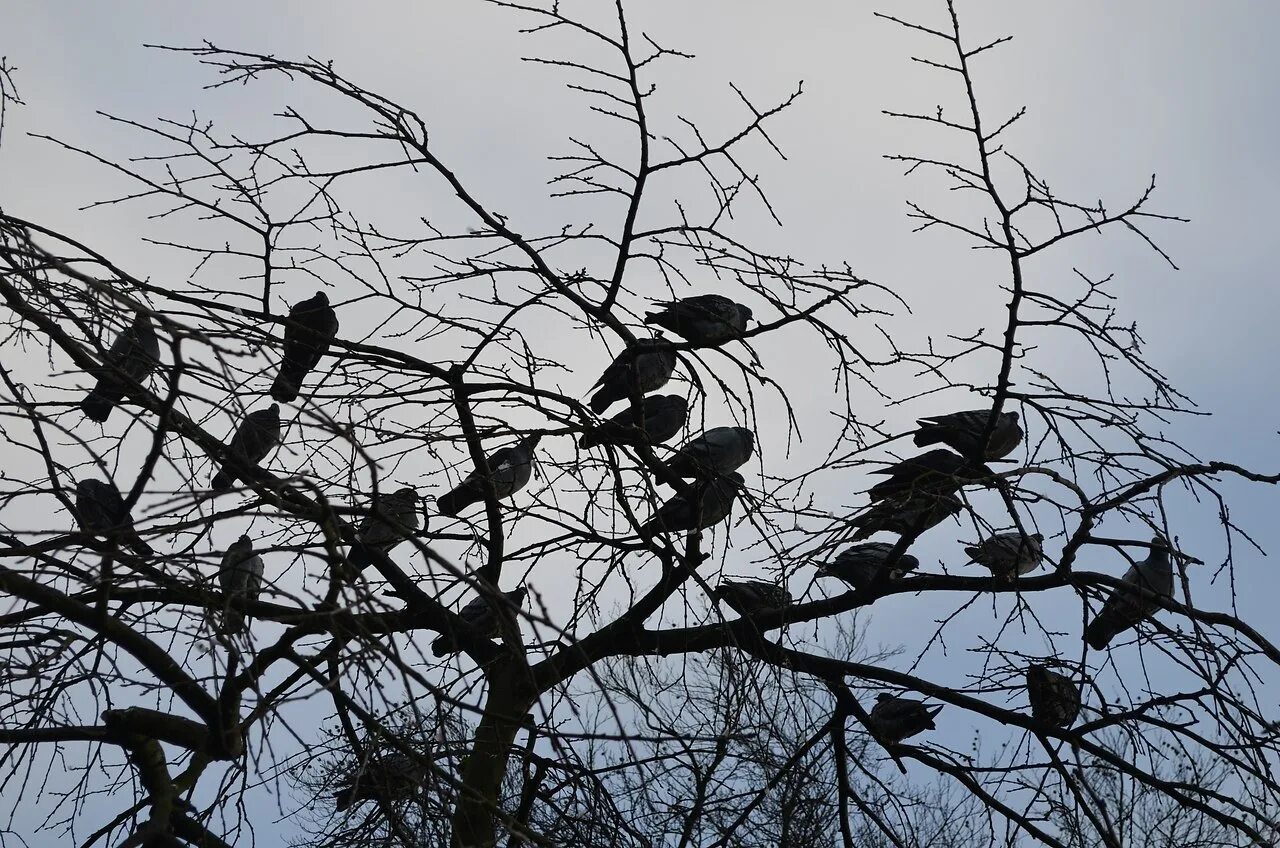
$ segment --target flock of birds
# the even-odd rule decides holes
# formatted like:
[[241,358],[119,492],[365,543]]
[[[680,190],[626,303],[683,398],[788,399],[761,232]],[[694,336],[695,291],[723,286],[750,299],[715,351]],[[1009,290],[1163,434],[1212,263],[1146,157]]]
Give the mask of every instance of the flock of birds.
[[[988,483],[995,475],[987,463],[1005,459],[1024,437],[1017,413],[971,410],[920,419],[913,438],[916,446],[944,445],[873,472],[885,478],[870,488],[871,505],[851,521],[854,545],[817,570],[861,590],[899,579],[919,566],[918,558],[897,550],[904,545],[862,541],[881,531],[914,538],[965,508],[957,495],[964,486]],[[628,408],[590,427],[579,439],[580,447],[659,445],[676,436],[688,421],[688,402],[680,395],[652,395],[670,380],[678,363],[676,353],[663,337],[641,338],[615,358],[596,383],[588,405],[598,416],[622,400]],[[246,414],[228,443],[225,460],[210,483],[214,493],[229,491],[245,471],[263,461],[281,440],[280,404],[296,400],[308,375],[327,352],[340,326],[324,292],[293,305],[285,325],[281,366],[271,388],[272,405]],[[714,427],[687,442],[663,464],[667,476],[693,482],[664,503],[640,527],[641,536],[703,530],[725,520],[745,482],[737,470],[751,458],[756,437],[744,427]],[[1096,650],[1152,615],[1160,606],[1153,596],[1171,597],[1173,580],[1168,542],[1156,536],[1147,559],[1132,566],[1086,631],[1085,638]],[[149,315],[141,312],[114,342],[81,409],[90,420],[103,423],[133,385],[142,383],[159,364],[159,343]],[[422,528],[421,496],[412,486],[378,496],[358,527],[343,569],[352,578]],[[714,293],[676,300],[647,315],[645,321],[700,346],[717,346],[744,336],[752,310]],[[485,472],[473,471],[434,503],[441,514],[453,518],[491,493],[502,501],[527,485],[540,433],[487,455]],[[112,482],[85,478],[76,484],[76,516],[83,532],[115,540],[143,557],[155,553],[137,532],[123,496]],[[223,633],[242,631],[245,616],[230,599],[257,600],[265,567],[249,536],[243,534],[223,555],[217,579],[228,603],[220,624]],[[1039,567],[1044,557],[1041,533],[999,532],[964,549],[972,561],[989,568],[995,579],[1012,580]],[[1025,676],[1034,719],[1069,728],[1080,710],[1080,690],[1070,677],[1034,664]],[[888,746],[931,728],[940,707],[882,692],[869,715],[869,730]],[[773,582],[723,579],[711,594],[745,618],[779,611],[793,602],[790,592]],[[398,787],[422,782],[413,758],[388,754],[339,799],[339,809],[357,801],[396,794]],[[475,634],[497,638],[501,614],[489,599],[477,596],[458,612]],[[431,645],[436,657],[461,651],[456,634],[443,632]],[[524,605],[526,588],[504,593],[508,613]]]

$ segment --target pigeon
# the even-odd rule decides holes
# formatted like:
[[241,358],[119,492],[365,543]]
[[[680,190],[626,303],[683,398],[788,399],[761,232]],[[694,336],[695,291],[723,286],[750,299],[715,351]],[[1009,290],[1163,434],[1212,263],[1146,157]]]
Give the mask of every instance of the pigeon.
[[[228,447],[228,453],[245,463],[255,465],[265,458],[278,443],[281,435],[281,427],[278,403],[273,403],[267,408],[248,413],[234,434]],[[228,463],[213,478],[211,487],[214,492],[228,491],[241,474]]]
[[676,355],[664,338],[656,337],[636,339],[635,346],[623,351],[608,367],[595,385],[600,387],[590,400],[590,408],[597,414],[601,414],[613,403],[630,397],[635,389],[643,395],[661,388],[672,377],[677,361]]
[[[918,419],[919,428],[914,435],[914,444],[921,447],[937,444],[946,445],[966,457],[978,456],[981,446],[979,442],[985,430],[991,410],[971,410]],[[987,460],[997,460],[1006,457],[1021,443],[1024,433],[1019,424],[1018,412],[1003,412],[997,419],[996,424],[981,456]]]
[[678,433],[687,420],[688,404],[684,397],[677,395],[660,395],[643,398],[641,426],[637,428],[634,410],[631,406],[608,420],[588,430],[580,439],[579,446],[585,449],[602,445],[618,445],[661,444]]
[[[497,499],[507,498],[524,487],[531,477],[533,453],[542,435],[534,434],[524,438],[514,446],[497,450],[485,460]],[[484,501],[484,476],[473,470],[456,488],[435,500],[438,508],[444,516],[454,517],[470,505]]]
[[104,357],[102,369],[96,369],[98,378],[95,388],[81,401],[80,407],[86,417],[96,422],[105,422],[113,409],[121,400],[131,382],[140,383],[157,367],[159,359],[159,343],[150,317],[145,313],[139,313],[131,325],[118,336]]
[[742,336],[753,313],[749,308],[720,295],[712,294],[689,297],[672,302],[660,304],[660,311],[647,313],[644,323],[662,327],[691,342],[702,345],[718,345]]
[[1169,599],[1173,593],[1173,575],[1169,543],[1158,536],[1152,539],[1150,553],[1147,559],[1129,568],[1123,578],[1125,585],[1114,589],[1099,613],[1087,627],[1085,634],[1088,644],[1096,650],[1102,650],[1118,635],[1152,616],[1159,607],[1155,600],[1139,595],[1127,586],[1137,587]]
[[154,555],[154,550],[137,535],[132,517],[126,509],[123,497],[117,487],[111,482],[91,478],[77,482],[75,504],[81,530],[87,534],[103,536],[109,538],[118,537],[123,544],[143,556]]
[[[501,632],[500,619],[495,615],[492,603],[488,598],[482,596],[474,599],[465,605],[457,615],[480,635],[490,639],[498,638]],[[453,632],[445,632],[432,642],[433,656],[440,657],[460,652],[461,648]],[[523,606],[528,590],[522,587],[515,590],[503,593],[505,607],[503,612],[509,615],[512,610],[518,610]]]
[[880,693],[877,697],[877,701],[869,716],[869,726],[876,739],[886,745],[899,744],[905,739],[927,730],[936,729],[934,719],[942,709],[942,705],[931,708],[921,701],[893,696],[887,693]]
[[1061,728],[1068,728],[1076,721],[1081,705],[1081,693],[1079,687],[1068,677],[1038,664],[1031,664],[1026,671],[1027,689],[1034,719]]
[[751,430],[739,427],[718,427],[707,431],[683,445],[675,456],[665,462],[665,467],[669,473],[682,478],[705,478],[718,474],[728,474],[743,465],[751,456],[754,446],[754,435]]
[[[220,588],[228,600],[235,598],[250,601],[257,599],[261,589],[264,567],[262,557],[256,554],[251,539],[246,535],[241,535],[238,540],[229,547],[222,558],[218,574]],[[243,629],[244,613],[234,608],[228,603],[223,618],[223,633],[234,633]]]
[[380,758],[367,763],[360,773],[349,779],[349,785],[334,795],[336,811],[343,811],[355,804],[370,800],[381,800],[385,802],[401,801],[411,798],[426,780],[427,769],[418,757],[411,757],[398,751],[384,753]]
[[728,515],[744,481],[743,477],[735,472],[725,476],[701,482],[694,487],[695,497],[700,493],[700,508],[695,508],[694,504],[679,493],[666,502],[640,528],[640,534],[647,538],[662,532],[674,532],[705,529],[725,519]]
[[963,508],[963,503],[953,495],[918,492],[906,497],[895,498],[875,503],[867,510],[850,521],[851,525],[859,528],[853,536],[854,541],[863,540],[880,531],[892,532],[901,535],[917,535],[937,525],[947,518],[958,514]]
[[355,540],[346,559],[351,571],[357,573],[372,564],[370,550],[376,550],[386,554],[421,527],[418,492],[412,487],[403,487],[392,493],[380,496],[360,523]]
[[1043,534],[1037,533],[1025,537],[1018,529],[1014,531],[994,534],[976,545],[966,545],[965,551],[972,561],[985,566],[991,570],[994,576],[1010,580],[1036,569],[1043,560]]
[[979,463],[973,464],[958,455],[944,449],[936,449],[873,472],[877,474],[888,475],[889,479],[877,483],[868,491],[872,500],[876,501],[923,491],[938,494],[952,493],[964,485],[994,475],[991,469]]
[[744,618],[782,609],[790,605],[793,599],[785,587],[772,583],[753,580],[723,580],[712,592],[712,597],[724,603]]
[[297,398],[302,382],[328,350],[338,331],[339,323],[324,291],[319,291],[313,297],[295,304],[290,310],[284,332],[283,355],[280,370],[272,385],[271,397],[280,402],[291,402]]
[[[894,545],[882,542],[870,542],[852,546],[841,552],[832,562],[818,565],[817,570],[825,576],[836,577],[859,589],[866,589],[888,559]],[[888,574],[888,579],[897,580],[910,571],[914,571],[919,565],[919,560],[914,555],[902,554],[896,561]]]

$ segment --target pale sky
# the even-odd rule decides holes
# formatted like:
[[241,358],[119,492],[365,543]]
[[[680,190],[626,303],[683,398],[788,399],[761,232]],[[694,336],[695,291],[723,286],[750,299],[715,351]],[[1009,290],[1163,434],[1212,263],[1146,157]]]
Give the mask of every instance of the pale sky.
[[[1203,458],[1232,460],[1266,473],[1280,470],[1274,376],[1276,294],[1270,262],[1275,243],[1272,194],[1280,184],[1277,113],[1280,61],[1274,49],[1280,6],[1261,0],[1210,4],[1193,0],[1076,1],[961,0],[961,23],[974,43],[1011,32],[1014,42],[986,56],[978,75],[981,100],[991,116],[1029,106],[1008,143],[1061,193],[1085,202],[1102,196],[1118,208],[1158,175],[1152,209],[1191,219],[1151,228],[1181,270],[1174,271],[1135,239],[1118,233],[1084,237],[1033,266],[1041,282],[1078,270],[1096,277],[1115,272],[1120,317],[1139,322],[1150,360],[1213,417],[1178,421],[1169,428]],[[77,211],[126,187],[104,168],[26,134],[48,134],[116,161],[151,152],[137,134],[106,122],[97,111],[140,120],[198,114],[240,134],[264,134],[283,101],[323,111],[313,89],[288,97],[281,84],[202,91],[214,78],[189,58],[142,46],[216,44],[221,47],[333,60],[344,75],[413,107],[427,120],[433,146],[489,202],[523,228],[582,216],[564,201],[548,201],[545,184],[568,135],[608,133],[563,86],[564,75],[519,61],[536,43],[514,33],[521,20],[480,2],[170,4],[159,0],[64,4],[0,1],[0,53],[9,59],[26,106],[9,112],[0,159],[0,201],[5,211],[81,237],[142,278],[188,273],[187,260],[141,242],[143,208]],[[735,226],[765,248],[815,263],[848,261],[856,273],[895,289],[914,310],[891,325],[914,342],[1004,319],[992,261],[942,233],[913,234],[905,201],[949,203],[936,177],[912,176],[882,155],[940,149],[937,131],[890,119],[881,110],[924,111],[955,101],[951,80],[908,60],[929,50],[926,42],[872,16],[874,9],[938,25],[941,3],[927,0],[875,4],[837,0],[784,4],[759,0],[646,0],[632,4],[633,23],[667,47],[695,54],[697,60],[666,66],[656,103],[699,121],[714,136],[743,115],[730,80],[760,106],[785,97],[803,79],[804,95],[770,130],[787,161],[753,143],[748,150],[784,226],[747,214]],[[788,455],[769,447],[769,421],[761,424],[765,472],[784,475],[820,449],[827,387],[787,345],[759,346],[771,375],[788,385],[817,438]],[[939,596],[884,598],[871,614],[871,641],[919,650],[921,622],[944,616],[965,600]],[[1278,639],[1271,601],[1280,585],[1269,560],[1247,553],[1238,563],[1240,615]],[[1280,543],[1275,492],[1233,485],[1232,517],[1270,551]],[[386,184],[371,201],[387,215],[453,215],[447,192],[425,184]],[[948,648],[927,655],[919,673],[944,681],[964,652],[966,635],[991,632],[992,605],[982,601],[949,631]],[[1214,564],[1224,555],[1209,508],[1175,531],[1185,551]],[[929,533],[915,549],[927,566],[963,569],[955,541],[969,532],[950,524]],[[1230,598],[1201,571],[1191,574],[1201,607],[1230,610]],[[965,746],[973,725],[953,708],[939,719],[941,739]],[[259,821],[257,845],[280,845],[290,831]],[[845,493],[830,481],[829,497],[852,504],[855,485]],[[584,389],[596,375],[574,375],[564,390]],[[1119,574],[1123,563],[1115,557],[1089,566]],[[900,372],[889,389],[904,395],[914,388]],[[20,809],[13,824],[22,833],[34,820]],[[913,405],[890,420],[937,411]],[[1065,357],[1054,366],[1069,374],[1076,364]],[[657,130],[679,128],[668,116]]]

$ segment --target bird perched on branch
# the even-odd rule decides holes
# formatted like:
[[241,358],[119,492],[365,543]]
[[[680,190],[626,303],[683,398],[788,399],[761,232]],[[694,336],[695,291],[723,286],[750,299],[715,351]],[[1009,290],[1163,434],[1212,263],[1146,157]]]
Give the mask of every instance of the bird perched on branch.
[[343,811],[355,804],[370,800],[380,800],[387,803],[409,799],[419,790],[426,778],[427,769],[419,757],[411,757],[399,751],[391,751],[367,762],[360,772],[349,779],[349,785],[334,795],[336,811]]
[[232,608],[230,602],[233,598],[248,601],[256,601],[260,593],[264,571],[263,559],[255,552],[250,536],[242,535],[229,547],[222,558],[218,574],[219,585],[228,602],[223,615],[222,633],[234,633],[243,630],[245,616],[242,611]]
[[133,519],[118,488],[111,482],[90,478],[78,482],[76,486],[76,511],[81,530],[87,534],[102,536],[110,540],[117,539],[125,546],[144,556],[154,555],[154,550],[139,537],[135,529]]
[[872,472],[879,475],[887,475],[889,479],[877,483],[869,491],[870,498],[874,501],[922,492],[938,494],[947,494],[955,492],[963,486],[992,476],[994,472],[982,463],[972,463],[963,457],[944,449],[936,449]]
[[474,470],[452,491],[436,499],[437,508],[445,516],[454,517],[470,505],[484,501],[485,495],[484,481],[486,477],[492,484],[497,499],[507,498],[524,487],[531,478],[533,453],[543,434],[534,434],[525,437],[513,446],[497,450],[486,458],[487,476]]
[[722,580],[711,594],[714,599],[721,601],[744,618],[782,609],[790,605],[793,599],[789,591],[783,586],[768,582],[753,580]]
[[1068,677],[1038,664],[1033,664],[1028,667],[1026,674],[1026,682],[1033,718],[1059,728],[1068,728],[1076,721],[1081,705],[1081,693],[1079,687]]
[[735,472],[725,476],[699,482],[693,485],[694,499],[690,500],[679,494],[666,501],[640,528],[641,535],[647,538],[657,534],[705,529],[725,519],[729,514],[735,499],[744,483],[743,477]]
[[385,554],[417,531],[422,525],[419,494],[414,487],[403,487],[392,493],[379,496],[371,506],[369,513],[362,519],[347,558],[351,571],[358,573],[371,564],[371,551],[375,550]]
[[620,353],[607,368],[595,385],[600,387],[590,400],[590,408],[599,415],[615,402],[629,398],[635,390],[642,395],[655,391],[667,383],[674,371],[678,359],[667,341],[660,338],[637,339],[634,345]]
[[1018,576],[1028,573],[1038,567],[1043,560],[1043,535],[1038,532],[1027,537],[1019,530],[994,534],[976,545],[967,545],[964,550],[973,562],[986,566],[996,577],[1011,580]]
[[[874,578],[887,563],[894,545],[881,542],[870,542],[852,546],[838,554],[832,562],[818,564],[817,569],[822,575],[836,577],[859,589],[865,589],[871,584]],[[888,573],[888,580],[899,580],[905,574],[919,567],[918,557],[904,553],[894,563]]]
[[853,536],[854,541],[863,540],[880,531],[892,532],[901,535],[917,535],[937,525],[947,518],[959,514],[963,508],[963,503],[953,495],[917,492],[908,496],[890,499],[874,503],[864,512],[849,521],[852,526],[859,528]]
[[280,370],[272,385],[271,396],[279,402],[290,402],[296,399],[303,381],[328,350],[339,329],[339,323],[326,295],[322,290],[312,297],[295,304],[290,310],[284,331],[283,352]]
[[1173,591],[1173,575],[1169,543],[1160,536],[1152,538],[1149,557],[1129,568],[1123,578],[1123,584],[1113,590],[1099,613],[1087,627],[1085,634],[1088,644],[1096,650],[1104,649],[1119,634],[1150,618],[1160,606],[1155,598],[1143,596],[1141,589],[1163,598],[1171,598]]
[[880,693],[877,697],[877,701],[869,716],[869,726],[876,739],[886,746],[899,743],[908,738],[924,731],[936,729],[934,719],[942,709],[942,705],[931,708],[921,701],[894,696],[887,693]]
[[[501,633],[501,620],[495,612],[493,601],[485,596],[480,596],[467,603],[458,613],[459,617],[481,636],[490,639],[498,638]],[[432,651],[434,656],[439,657],[459,652],[461,648],[456,640],[456,634],[450,631],[443,633],[432,642]],[[515,590],[503,593],[503,600],[499,602],[502,606],[502,615],[513,616],[515,612],[521,609],[527,595],[527,588],[522,587]]]
[[647,313],[645,324],[660,326],[693,343],[704,345],[717,345],[741,337],[752,314],[750,308],[717,294],[695,296],[660,304],[659,311]]
[[80,407],[86,417],[101,424],[107,420],[113,408],[121,401],[130,383],[142,383],[157,366],[159,359],[159,343],[150,317],[145,313],[139,313],[130,326],[119,334],[103,358],[102,368],[96,369],[97,381],[95,388],[82,400]]
[[678,433],[687,420],[688,404],[685,398],[678,395],[656,395],[643,398],[640,425],[637,426],[635,410],[630,406],[610,419],[590,429],[580,438],[579,445],[584,449],[602,445],[618,445],[661,444]]
[[[237,429],[228,446],[228,454],[250,465],[256,465],[263,460],[280,441],[281,425],[279,414],[279,404],[273,403],[268,408],[248,413]],[[240,471],[227,462],[212,480],[211,487],[214,492],[227,491],[240,476]]]
[[980,443],[990,417],[990,410],[971,410],[918,419],[919,428],[914,435],[914,443],[921,447],[936,444],[944,444],[966,457],[981,457],[987,460],[997,460],[1008,456],[1020,443],[1024,434],[1019,424],[1018,412],[1002,412],[998,418],[983,451]]
[[705,478],[715,475],[727,474],[734,471],[748,461],[754,449],[754,435],[751,430],[739,427],[717,427],[707,431],[683,445],[675,455],[663,464],[669,473],[682,478]]

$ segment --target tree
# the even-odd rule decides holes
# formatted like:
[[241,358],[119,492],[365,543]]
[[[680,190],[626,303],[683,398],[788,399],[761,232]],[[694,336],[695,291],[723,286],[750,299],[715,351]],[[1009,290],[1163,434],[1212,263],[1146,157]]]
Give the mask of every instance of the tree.
[[[932,131],[916,150],[890,154],[911,174],[933,175],[968,204],[910,204],[918,229],[982,249],[1005,300],[994,328],[911,342],[896,293],[842,261],[804,262],[750,243],[734,222],[748,213],[775,217],[757,161],[778,151],[769,131],[801,93],[766,104],[733,87],[741,123],[719,134],[662,111],[653,81],[689,56],[613,14],[501,2],[544,52],[529,57],[586,99],[582,131],[572,130],[551,193],[568,201],[565,221],[521,220],[450,164],[433,118],[363,87],[329,64],[206,46],[176,49],[216,74],[215,88],[287,81],[298,98],[266,137],[200,120],[118,121],[156,150],[125,164],[61,143],[130,179],[135,188],[101,205],[150,212],[156,241],[192,261],[187,280],[158,280],[113,261],[110,249],[8,213],[0,217],[0,295],[7,306],[5,352],[42,350],[53,376],[16,355],[1,362],[8,445],[6,502],[23,517],[3,534],[5,696],[0,725],[14,786],[66,789],[50,825],[118,844],[237,844],[262,828],[247,811],[258,785],[302,773],[310,816],[333,844],[496,844],[691,843],[760,844],[917,844],[936,820],[920,816],[921,798],[960,796],[992,841],[1122,845],[1127,832],[1093,777],[1100,769],[1242,843],[1270,844],[1276,795],[1274,730],[1257,686],[1280,656],[1259,627],[1196,600],[1207,568],[1182,545],[1177,524],[1203,503],[1220,520],[1227,572],[1248,535],[1229,520],[1220,480],[1275,484],[1280,477],[1192,455],[1169,423],[1193,406],[1145,356],[1136,326],[1119,316],[1107,276],[1043,274],[1041,263],[1091,233],[1134,236],[1172,266],[1155,235],[1176,217],[1150,210],[1154,179],[1118,207],[1067,200],[1003,145],[1019,118],[985,112],[977,72],[1007,39],[971,40],[950,0],[935,22],[879,16],[917,35],[950,105],[895,115]],[[957,604],[914,651],[947,639],[967,609],[988,606],[973,672],[860,653],[812,635],[903,594]],[[1065,727],[1032,718],[1022,690],[1028,665],[1046,665],[1082,688],[1084,711]],[[814,566],[876,533],[875,564],[843,592],[814,591]],[[933,567],[941,522],[962,524],[993,573]],[[800,597],[735,612],[713,589],[750,573]],[[685,398],[688,423],[678,442],[650,444],[655,391]],[[937,707],[1009,742],[958,751],[931,728]],[[433,198],[429,214],[389,220],[377,200],[390,178]],[[831,374],[830,429],[795,412],[819,367]],[[892,412],[901,402],[944,444],[914,461],[899,442],[918,430]],[[1108,598],[1122,628],[1105,650],[1087,648],[1082,635]],[[879,772],[884,763],[949,780],[936,797]],[[93,385],[121,399],[99,424],[79,404]],[[608,445],[575,450],[579,436],[603,432],[593,409],[614,420]],[[284,355],[299,396],[269,403]],[[797,436],[823,441],[799,469],[785,454]],[[72,496],[88,478],[116,485],[120,499]],[[129,784],[134,800],[100,809],[97,792]],[[673,317],[643,321],[654,305],[684,300]],[[1018,575],[1035,538],[1046,565]],[[673,465],[673,447],[706,432],[706,440]],[[210,491],[215,471],[237,478],[229,495]],[[1147,563],[1129,581],[1111,574],[1122,561]],[[139,315],[155,328],[159,357],[143,341]],[[1094,364],[1094,375],[1060,367],[1063,356]],[[806,372],[781,374],[782,350]],[[1146,576],[1164,567],[1177,591]],[[662,808],[659,786],[683,802]],[[1011,426],[1027,436],[1006,451]]]

